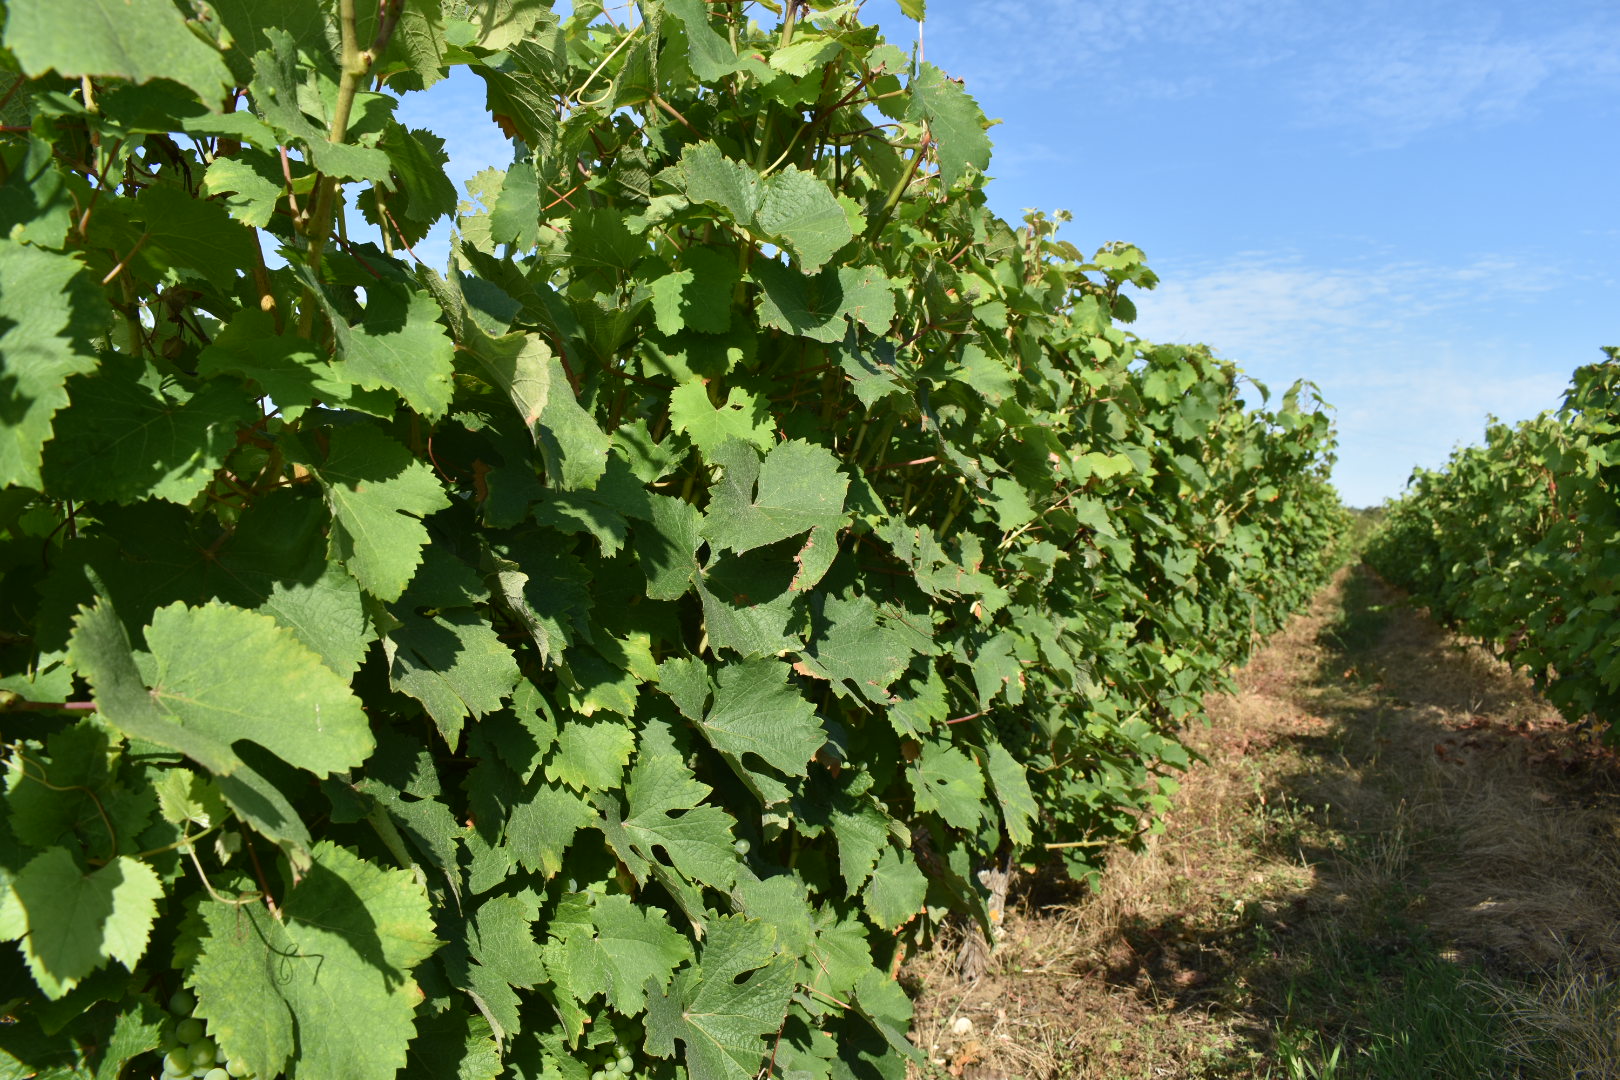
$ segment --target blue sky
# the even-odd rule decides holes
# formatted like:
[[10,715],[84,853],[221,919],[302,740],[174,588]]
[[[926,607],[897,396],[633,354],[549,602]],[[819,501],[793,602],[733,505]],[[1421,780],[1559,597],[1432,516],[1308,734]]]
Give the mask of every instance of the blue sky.
[[[1298,377],[1313,380],[1337,410],[1342,445],[1335,480],[1349,505],[1372,505],[1399,493],[1414,465],[1440,466],[1454,446],[1478,441],[1487,413],[1514,421],[1557,406],[1571,371],[1620,337],[1620,4],[1292,0],[929,0],[922,41],[926,58],[960,78],[994,119],[991,206],[1014,222],[1027,206],[1075,213],[1064,235],[1083,249],[1120,239],[1142,246],[1163,284],[1138,297],[1137,332],[1153,341],[1205,341],[1277,391]],[[510,159],[508,145],[482,114],[481,82],[464,75],[407,98],[402,115],[446,138],[457,178]],[[918,31],[891,0],[870,0],[864,14],[896,41],[915,41]],[[443,246],[430,241],[421,254],[441,264]]]

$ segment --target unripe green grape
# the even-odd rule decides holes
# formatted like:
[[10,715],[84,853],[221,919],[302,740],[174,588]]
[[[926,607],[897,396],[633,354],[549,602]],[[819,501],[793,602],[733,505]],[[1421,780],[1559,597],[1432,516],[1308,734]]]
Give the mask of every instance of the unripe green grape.
[[747,838],[742,838],[735,841],[733,845],[735,851],[740,855],[747,855],[751,849],[751,843]]
[[603,1063],[602,1070],[611,1077],[620,1071],[616,1060],[610,1059]]
[[605,1070],[598,1068],[591,1073],[591,1080],[606,1080],[607,1075]]
[[174,1076],[183,1076],[189,1074],[193,1066],[188,1049],[181,1048],[169,1052],[164,1058],[164,1070],[166,1074]]
[[619,1072],[623,1074],[628,1074],[632,1071],[633,1065],[633,1060],[628,1053],[621,1053],[617,1060],[617,1064],[619,1068]]
[[204,1038],[194,1043],[190,1049],[194,1066],[198,1068],[211,1068],[215,1063],[217,1047],[212,1039]]
[[229,1076],[235,1078],[240,1078],[248,1076],[251,1070],[245,1061],[238,1059],[229,1059],[225,1067]]
[[189,991],[183,988],[176,991],[169,1000],[168,1005],[170,1012],[179,1017],[190,1017],[196,1006],[196,997]]
[[216,1067],[208,1071],[204,1076],[204,1080],[230,1080],[230,1075],[226,1069]]

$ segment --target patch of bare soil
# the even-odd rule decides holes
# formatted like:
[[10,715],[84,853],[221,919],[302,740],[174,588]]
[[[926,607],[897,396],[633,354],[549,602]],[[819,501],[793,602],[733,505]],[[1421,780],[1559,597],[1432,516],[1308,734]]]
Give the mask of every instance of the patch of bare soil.
[[1023,874],[985,974],[971,983],[956,975],[950,943],[912,959],[902,977],[918,994],[917,1040],[937,1073],[971,1080],[1157,1077],[1620,1077],[1620,760],[1572,729],[1525,682],[1484,650],[1445,634],[1366,569],[1347,570],[1237,675],[1238,692],[1208,701],[1211,724],[1190,734],[1204,761],[1189,771],[1162,833],[1112,860],[1095,890],[1059,889]]

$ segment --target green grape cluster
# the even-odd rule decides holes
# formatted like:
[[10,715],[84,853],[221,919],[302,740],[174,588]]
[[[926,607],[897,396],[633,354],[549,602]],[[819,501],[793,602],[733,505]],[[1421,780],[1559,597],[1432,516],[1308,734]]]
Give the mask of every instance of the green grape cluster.
[[171,997],[168,1004],[177,1021],[165,1040],[163,1051],[163,1080],[180,1080],[185,1077],[201,1080],[251,1080],[254,1075],[246,1064],[238,1059],[230,1059],[214,1040],[206,1036],[204,1022],[193,1015],[196,1005],[195,996],[182,988]]
[[593,1069],[590,1080],[614,1080],[618,1078],[632,1076],[634,1063],[630,1053],[631,1047],[621,1040],[616,1040],[611,1046],[605,1048],[602,1056]]

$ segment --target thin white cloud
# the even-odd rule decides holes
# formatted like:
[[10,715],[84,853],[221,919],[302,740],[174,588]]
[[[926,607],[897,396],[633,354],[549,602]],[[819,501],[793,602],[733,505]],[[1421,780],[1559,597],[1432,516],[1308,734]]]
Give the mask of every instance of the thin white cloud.
[[1371,261],[1331,267],[1309,266],[1297,257],[1248,253],[1220,266],[1161,268],[1167,283],[1135,298],[1141,316],[1133,329],[1151,341],[1207,342],[1275,390],[1298,376],[1316,383],[1336,409],[1341,451],[1336,480],[1351,505],[1371,505],[1399,492],[1414,466],[1439,467],[1456,446],[1478,442],[1488,414],[1515,421],[1557,406],[1572,368],[1597,356],[1562,354],[1541,342],[1507,345],[1496,333],[1502,314],[1541,302],[1542,295],[1555,287],[1524,260],[1493,253],[1451,267],[1411,261]]
[[1343,130],[1367,148],[1390,148],[1451,124],[1494,125],[1572,96],[1611,93],[1620,87],[1620,8],[1572,3],[1538,11],[1532,24],[1526,9],[1478,3],[1307,3],[1291,0],[1160,0],[1122,4],[1114,0],[1004,0],[990,14],[981,3],[933,1],[925,34],[928,58],[967,79],[968,89],[991,95],[1045,88],[1058,108],[1070,100],[1109,103],[1226,94],[1229,84],[1243,84],[1236,94],[1265,98],[1280,124]]
[[1302,124],[1329,127],[1353,126],[1375,147],[1398,146],[1427,131],[1455,124],[1493,125],[1524,116],[1540,97],[1612,89],[1617,74],[1613,48],[1617,20],[1605,19],[1574,26],[1560,26],[1544,35],[1527,37],[1469,23],[1438,30],[1410,26],[1394,29],[1337,49],[1311,64],[1298,82]]

